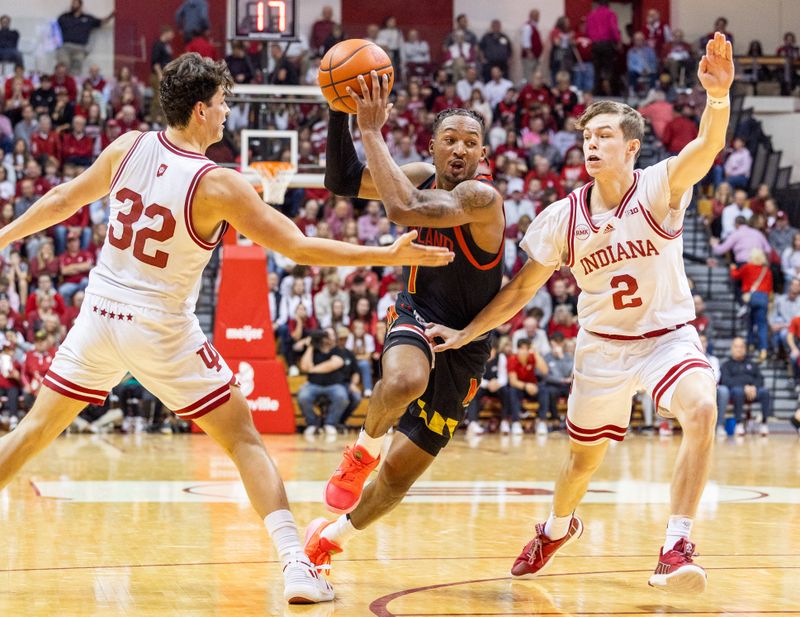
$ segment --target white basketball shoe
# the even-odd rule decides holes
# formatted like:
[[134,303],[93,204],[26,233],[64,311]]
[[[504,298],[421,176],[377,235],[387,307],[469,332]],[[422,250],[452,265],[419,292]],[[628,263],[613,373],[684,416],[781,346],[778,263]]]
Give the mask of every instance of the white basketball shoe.
[[284,567],[284,598],[290,604],[309,604],[332,601],[334,597],[334,591],[323,575],[318,572],[318,568],[310,563],[307,559],[299,559],[287,563]]

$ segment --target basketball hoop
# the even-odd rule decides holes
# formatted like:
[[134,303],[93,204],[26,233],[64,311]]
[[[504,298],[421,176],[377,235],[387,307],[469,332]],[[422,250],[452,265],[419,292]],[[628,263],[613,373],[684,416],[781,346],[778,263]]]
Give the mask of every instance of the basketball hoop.
[[295,170],[291,162],[279,161],[256,161],[249,164],[250,168],[254,169],[259,174],[261,181],[261,194],[265,202],[275,205],[279,205],[283,203],[286,190],[295,174]]

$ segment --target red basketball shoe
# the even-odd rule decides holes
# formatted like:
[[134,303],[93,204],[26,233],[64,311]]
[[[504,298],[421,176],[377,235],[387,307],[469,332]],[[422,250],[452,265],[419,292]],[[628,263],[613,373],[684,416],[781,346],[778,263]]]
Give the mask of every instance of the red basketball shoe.
[[330,566],[332,556],[343,551],[342,547],[335,543],[321,536],[322,531],[333,522],[323,518],[319,518],[312,521],[307,528],[305,538],[304,551],[313,564],[318,567],[323,566]]
[[346,514],[354,510],[360,501],[365,481],[369,475],[379,463],[380,457],[373,458],[366,449],[358,445],[351,447],[346,447],[342,461],[326,485],[324,493],[324,501],[328,510],[338,514]]
[[682,537],[672,549],[665,552],[661,549],[660,557],[654,573],[650,578],[648,584],[653,587],[658,589],[680,593],[702,593],[705,589],[707,581],[707,576],[704,569],[693,562],[695,545],[686,539]]
[[567,533],[564,537],[553,541],[544,534],[545,524],[541,523],[536,525],[536,535],[525,547],[512,566],[511,573],[515,578],[530,578],[539,574],[549,566],[556,551],[570,544],[582,535],[583,527],[582,521],[577,517],[573,516]]

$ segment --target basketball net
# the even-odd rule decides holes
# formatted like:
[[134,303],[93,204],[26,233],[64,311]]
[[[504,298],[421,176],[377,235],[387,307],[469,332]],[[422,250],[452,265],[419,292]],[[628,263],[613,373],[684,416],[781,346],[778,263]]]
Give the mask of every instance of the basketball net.
[[261,180],[261,191],[263,200],[268,203],[275,205],[279,205],[283,203],[286,190],[295,174],[295,171],[291,163],[282,161],[257,161],[250,163],[250,167],[258,172]]

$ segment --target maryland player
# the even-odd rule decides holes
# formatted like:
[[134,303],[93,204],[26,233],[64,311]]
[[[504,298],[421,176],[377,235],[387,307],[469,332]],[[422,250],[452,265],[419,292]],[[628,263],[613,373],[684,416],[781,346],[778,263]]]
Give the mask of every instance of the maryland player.
[[[490,178],[477,172],[485,153],[483,120],[479,114],[462,109],[448,109],[436,115],[430,149],[434,164],[416,163],[399,167],[392,159],[380,131],[391,106],[387,104],[388,84],[372,75],[373,91],[369,91],[361,78],[362,93],[350,92],[358,107],[358,123],[366,153],[368,168],[358,161],[344,114],[330,113],[326,183],[334,193],[382,200],[389,218],[398,224],[417,228],[419,242],[451,249],[456,254],[453,262],[439,271],[414,267],[404,269],[405,288],[387,317],[390,324],[381,361],[383,378],[374,387],[365,424],[354,446],[346,448],[343,460],[325,488],[324,500],[329,509],[342,515],[336,521],[316,520],[307,531],[306,552],[316,564],[327,564],[350,537],[396,506],[451,438],[479,384],[491,350],[487,337],[480,337],[457,350],[435,353],[423,329],[430,321],[441,321],[457,328],[466,326],[500,289],[502,273],[501,256],[505,224],[502,197],[492,186]],[[386,431],[399,419],[398,430],[375,481],[362,491],[366,478],[377,465]]]
[[708,44],[697,74],[708,95],[698,134],[678,155],[640,171],[633,171],[644,127],[642,116],[626,105],[605,100],[591,105],[580,119],[586,167],[594,181],[548,207],[530,226],[521,244],[532,259],[469,326],[460,332],[441,326],[431,326],[426,333],[447,340],[436,349],[455,349],[513,316],[562,263],[570,266],[581,288],[578,308],[581,331],[577,340],[573,389],[569,397],[567,421],[571,453],[557,480],[551,513],[513,564],[512,576],[535,576],[549,564],[556,551],[579,537],[584,527],[574,512],[607,451],[609,440],[622,441],[630,421],[631,396],[640,387],[648,390],[662,414],[677,418],[684,432],[673,474],[671,508],[664,545],[649,585],[666,590],[698,592],[706,587],[706,573],[693,559],[695,545],[688,538],[709,471],[716,418],[715,381],[694,328],[687,323],[694,319],[693,303],[683,268],[681,234],[685,209],[690,202],[692,186],[706,175],[718,152],[724,147],[730,108],[728,93],[734,74],[731,46],[719,32]]
[[283,253],[298,263],[358,265],[414,263],[431,267],[449,262],[453,256],[447,249],[410,245],[415,233],[407,234],[390,248],[380,249],[305,237],[291,221],[263,203],[248,182],[236,171],[216,166],[202,153],[221,138],[228,108],[224,97],[234,82],[226,66],[194,54],[185,54],[165,67],[159,94],[168,125],[164,132],[129,133],[114,141],[82,175],[51,190],[22,216],[0,230],[0,247],[64,220],[84,205],[111,194],[108,234],[96,268],[91,273],[85,299],[74,326],[55,356],[32,409],[15,430],[0,439],[0,488],[4,487],[30,458],[42,450],[68,426],[87,403],[102,404],[110,390],[128,371],[180,417],[193,420],[223,448],[236,464],[253,507],[262,518],[283,563],[285,599],[291,603],[309,603],[333,600],[333,590],[305,558],[280,476],[255,429],[246,400],[234,382],[233,373],[203,334],[194,312],[202,272],[228,223],[261,245]]

